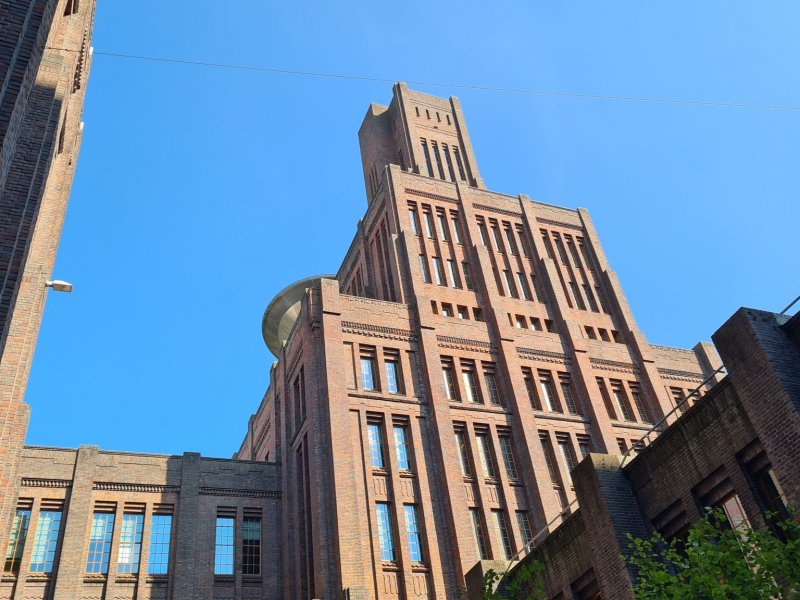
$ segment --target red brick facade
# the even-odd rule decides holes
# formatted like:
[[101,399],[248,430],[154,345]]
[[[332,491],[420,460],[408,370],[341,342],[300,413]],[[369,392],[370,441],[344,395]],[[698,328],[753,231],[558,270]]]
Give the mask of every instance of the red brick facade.
[[676,399],[698,385],[720,362],[710,345],[698,345],[694,351],[651,346],[638,329],[617,278],[608,265],[588,213],[488,191],[482,181],[458,100],[432,97],[397,84],[389,107],[371,105],[360,131],[368,207],[335,281],[326,279],[305,294],[299,319],[272,371],[271,383],[238,454],[238,458],[279,461],[283,469],[285,569],[284,598],[456,598],[467,574],[481,558],[503,560],[519,551],[532,535],[565,510],[575,495],[568,471],[588,452],[620,453],[674,407]]
[[[46,297],[46,281],[50,279],[81,139],[81,120],[86,81],[91,61],[90,42],[95,0],[9,0],[0,4],[0,215],[0,398],[0,523],[8,523],[15,501],[15,491],[18,484],[18,464],[27,426],[29,410],[23,399]],[[7,527],[0,529],[0,547],[5,547]]]

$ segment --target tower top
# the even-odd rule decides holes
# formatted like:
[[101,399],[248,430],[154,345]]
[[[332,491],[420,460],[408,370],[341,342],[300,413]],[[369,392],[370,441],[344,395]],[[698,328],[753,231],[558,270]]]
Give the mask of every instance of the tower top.
[[438,97],[409,89],[405,83],[399,82],[393,86],[393,98],[388,106],[371,103],[359,131],[359,137],[368,203],[379,189],[385,167],[390,164],[398,165],[404,170],[425,176],[485,189],[474,154],[459,100],[452,96],[448,99]]

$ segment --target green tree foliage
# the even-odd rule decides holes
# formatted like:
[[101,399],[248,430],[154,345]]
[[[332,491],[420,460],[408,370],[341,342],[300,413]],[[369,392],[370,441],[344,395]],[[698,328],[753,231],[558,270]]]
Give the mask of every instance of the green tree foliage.
[[685,540],[674,539],[668,542],[657,533],[648,539],[639,539],[628,536],[631,556],[625,558],[638,574],[635,595],[638,600],[739,600],[800,598],[800,524],[793,519],[774,523],[781,536],[770,529],[730,528],[723,510],[717,509],[711,511],[693,526]]
[[517,567],[512,576],[498,585],[503,576],[491,569],[484,574],[481,583],[481,594],[478,600],[548,600],[543,590],[543,579],[544,565],[536,561],[530,561]]

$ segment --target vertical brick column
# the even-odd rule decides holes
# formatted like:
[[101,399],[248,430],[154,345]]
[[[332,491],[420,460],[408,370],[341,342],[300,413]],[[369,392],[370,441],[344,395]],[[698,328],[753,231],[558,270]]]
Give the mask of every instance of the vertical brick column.
[[201,533],[208,530],[200,520],[204,518],[212,518],[216,515],[203,515],[200,504],[201,500],[199,492],[200,482],[200,457],[199,453],[185,452],[181,461],[181,475],[180,494],[174,523],[175,564],[174,575],[171,579],[172,585],[172,598],[185,600],[209,598],[213,596],[214,581],[213,568],[214,538],[204,539]]

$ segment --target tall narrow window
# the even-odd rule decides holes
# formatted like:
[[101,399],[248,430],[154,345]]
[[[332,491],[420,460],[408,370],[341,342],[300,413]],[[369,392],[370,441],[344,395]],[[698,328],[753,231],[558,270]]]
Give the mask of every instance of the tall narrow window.
[[517,254],[517,246],[513,231],[510,227],[506,227],[504,230],[508,244],[510,254],[515,255]]
[[[494,242],[495,250],[498,252],[504,252],[504,248],[499,229],[496,225],[491,225],[491,230]],[[490,218],[490,223],[494,222]]]
[[380,424],[374,423],[368,423],[368,436],[370,456],[370,461],[372,468],[384,469],[385,465],[383,447],[383,438]]
[[448,400],[455,401],[459,400],[453,369],[452,362],[448,361],[443,364],[443,375],[446,397]]
[[552,412],[562,412],[561,408],[556,398],[552,382],[552,378],[549,371],[539,370],[540,387],[542,394],[542,396],[548,409]]
[[427,170],[427,174],[429,177],[433,177],[433,170],[431,162],[431,159],[427,143],[425,139],[421,139],[421,145],[426,166]]
[[561,262],[565,266],[569,266],[569,261],[567,256],[561,239],[554,234],[555,243]]
[[426,236],[431,239],[434,237],[434,233],[433,218],[430,210],[423,210],[423,217],[425,226]]
[[4,568],[4,572],[18,574],[30,520],[31,511],[28,509],[18,509],[15,514],[10,534],[9,541]]
[[636,383],[629,383],[631,390],[631,395],[634,403],[640,416],[642,422],[647,423],[651,422],[645,407],[640,389]]
[[526,300],[530,300],[532,299],[529,287],[528,288],[527,279],[525,273],[521,272],[517,272],[517,278],[522,298]]
[[571,382],[568,374],[559,374],[559,381],[563,399],[568,411],[572,414],[578,414],[579,412],[573,394]]
[[530,545],[533,540],[533,534],[528,514],[526,511],[517,511],[516,514],[518,526],[522,537],[523,544],[527,547]]
[[567,479],[571,484],[571,472],[574,467],[574,461],[568,437],[559,435],[557,439],[557,443],[559,450],[560,456],[563,462]]
[[485,539],[484,530],[482,523],[482,518],[480,514],[480,509],[474,508],[470,508],[469,510],[471,518],[473,530],[476,542],[476,546],[480,560],[488,560],[489,558],[488,552]]
[[582,297],[581,297],[579,289],[577,285],[574,281],[570,281],[569,284],[573,297],[577,307],[582,310],[585,310],[585,304]]
[[461,286],[457,267],[455,261],[449,259],[447,260],[448,272],[451,286],[455,288],[460,288]]
[[221,517],[217,516],[216,521],[215,549],[214,572],[215,575],[233,575],[234,571],[234,517]]
[[126,574],[137,574],[139,570],[144,514],[137,514],[125,513],[122,520],[118,553],[118,572]]
[[530,258],[530,254],[526,237],[524,229],[522,225],[516,225],[516,231],[520,241],[520,245],[522,250],[523,256],[526,258]]
[[87,560],[86,573],[100,573],[104,574],[108,572],[108,567],[115,514],[111,513],[103,513],[95,512],[93,516],[90,537],[89,551]]
[[535,391],[535,385],[531,369],[527,368],[523,368],[523,373],[524,381],[528,398],[532,406],[536,410],[543,410]]
[[493,363],[483,363],[484,367],[484,376],[488,392],[490,403],[498,406],[502,404],[501,396],[499,391],[494,368],[495,368]]
[[433,257],[432,259],[434,267],[434,275],[436,284],[442,286],[446,286],[447,284],[445,277],[444,270],[441,258],[437,257]]
[[377,502],[376,506],[378,530],[380,555],[381,561],[395,561],[395,550],[392,531],[390,512],[388,503],[382,502]]
[[473,290],[473,286],[470,272],[469,263],[467,262],[462,262],[462,270],[464,277],[465,286],[467,290]]
[[418,216],[416,208],[409,208],[409,219],[412,233],[416,236],[420,235],[419,227]]
[[447,144],[442,144],[442,147],[445,158],[448,171],[450,176],[450,180],[454,182],[457,180],[455,175],[451,157],[450,155],[449,148]]
[[454,241],[458,244],[463,244],[462,239],[458,217],[451,214],[451,222],[453,234]]
[[587,458],[592,451],[590,437],[582,435],[578,435],[577,440],[579,448],[581,454],[581,458]]
[[462,361],[462,378],[466,400],[473,403],[481,403],[482,401],[475,374],[474,365],[473,361]]
[[515,462],[511,439],[509,435],[502,435],[498,437],[506,473],[509,479],[518,479],[518,474]]
[[591,290],[591,285],[584,283],[582,286],[588,305],[593,312],[599,312],[599,308],[597,303]]
[[612,394],[616,403],[617,408],[620,410],[620,413],[626,421],[635,421],[628,405],[627,400],[621,386],[621,382],[612,382]]
[[549,435],[545,432],[540,432],[540,441],[543,453],[550,477],[553,484],[560,484],[560,481],[554,458],[552,446]]
[[445,180],[445,176],[444,172],[441,158],[438,146],[436,142],[432,140],[431,144],[438,173],[440,179]]
[[469,455],[469,451],[467,447],[467,440],[465,431],[461,429],[455,431],[455,438],[458,454],[459,463],[462,475],[468,477],[472,476],[472,470]]
[[242,575],[259,575],[261,571],[261,518],[253,516],[245,516],[242,523]]
[[440,239],[445,242],[449,241],[449,232],[447,223],[447,219],[444,213],[440,211],[437,215],[437,217]]
[[479,232],[482,244],[485,248],[489,246],[487,230],[485,224],[481,219],[478,223]]
[[507,295],[513,298],[518,298],[516,287],[510,270],[503,270],[503,276]]
[[63,512],[59,511],[42,510],[39,514],[38,523],[35,535],[30,567],[29,571],[33,573],[48,573],[52,572],[56,548],[58,541],[60,526]]
[[453,147],[453,153],[455,158],[459,173],[460,179],[464,181],[466,180],[465,174],[460,154],[458,148]]
[[148,565],[148,573],[155,575],[168,574],[172,519],[172,515],[164,514],[156,514],[152,517],[150,529],[150,541]]
[[400,390],[398,372],[398,360],[390,359],[384,361],[386,376],[386,390],[390,393],[399,393]]
[[408,542],[410,559],[414,562],[423,562],[423,556],[418,523],[416,505],[405,504],[404,507],[404,513],[406,525],[407,540]]
[[488,433],[480,433],[475,435],[478,443],[479,457],[484,476],[488,478],[494,478],[496,474],[490,446],[490,442]]
[[371,357],[366,357],[362,356],[360,360],[362,383],[362,388],[365,390],[377,390],[374,375],[374,359]]
[[419,256],[422,279],[424,283],[431,283],[430,273],[429,270],[427,260],[425,256],[421,254]]
[[502,550],[504,560],[511,560],[514,554],[513,546],[512,545],[504,512],[503,510],[494,510],[492,511],[495,523],[495,527],[499,544]]
[[394,425],[393,430],[394,434],[395,450],[396,457],[398,468],[401,470],[410,470],[410,464],[407,429],[404,425]]

